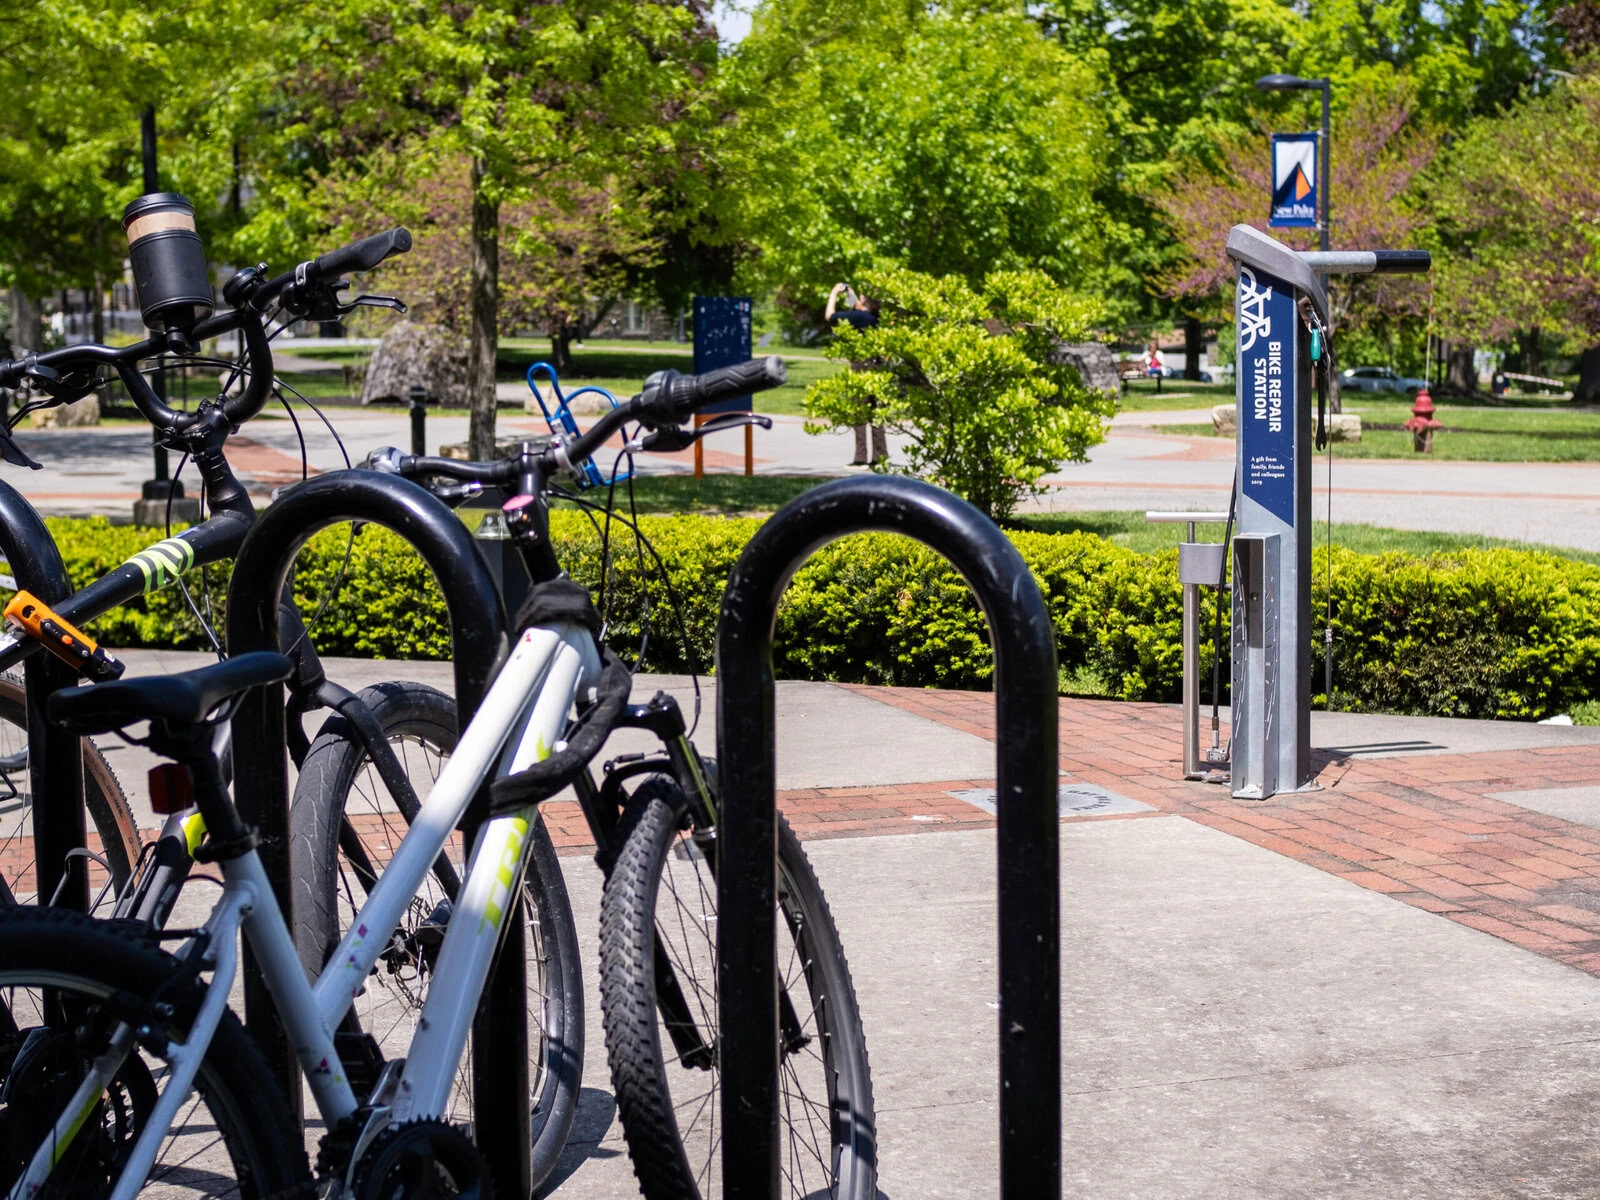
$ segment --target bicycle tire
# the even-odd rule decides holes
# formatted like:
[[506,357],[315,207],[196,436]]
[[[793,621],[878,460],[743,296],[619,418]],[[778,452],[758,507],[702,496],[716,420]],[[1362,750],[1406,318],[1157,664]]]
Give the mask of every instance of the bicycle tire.
[[[89,826],[99,837],[100,850],[109,868],[113,894],[120,893],[130,877],[141,852],[140,835],[132,809],[113,768],[90,738],[81,738],[84,773],[84,797]],[[0,819],[0,905],[14,903],[17,892],[29,893],[20,883],[33,872],[32,854],[6,855],[7,850],[19,837],[31,837],[31,822],[24,810],[31,811],[34,792],[30,779],[20,788],[10,783],[16,796],[27,796],[29,803]],[[13,672],[0,675],[0,758],[27,747],[27,706],[24,680]]]
[[[558,859],[542,819],[531,824],[529,857],[522,909],[526,926],[530,979],[542,995],[537,1014],[530,1014],[530,1053],[534,1056],[532,1165],[535,1188],[554,1171],[577,1111],[583,1060],[583,996],[576,927]],[[349,913],[360,907],[359,882],[344,866],[338,843],[341,819],[364,817],[356,810],[373,798],[377,782],[365,749],[344,717],[335,714],[325,722],[304,761],[291,806],[291,858],[293,862],[295,937],[303,964],[317,971],[336,948]],[[391,741],[416,739],[443,756],[455,746],[457,719],[454,701],[441,691],[415,682],[377,684],[359,693]],[[397,826],[389,833],[386,821],[380,842],[368,831],[363,840],[393,850],[404,830]],[[464,877],[458,844],[455,857],[456,875]],[[417,815],[414,809],[397,813],[408,824]],[[429,886],[443,891],[437,871]],[[358,803],[351,800],[358,790],[366,793]],[[358,1014],[365,1003],[357,997]]]
[[[161,951],[149,929],[129,922],[96,920],[69,910],[22,905],[0,912],[0,1016],[0,1070],[7,1075],[23,1061],[33,1072],[17,1085],[17,1103],[0,1106],[0,1192],[9,1192],[44,1123],[56,1119],[43,1100],[36,1055],[18,1054],[32,1029],[38,1034],[51,1028],[45,1015],[71,996],[74,1029],[63,1033],[81,1062],[98,1047],[79,1045],[86,1029],[99,1025],[93,1015],[97,1001],[107,1001],[110,1014],[123,1014],[129,1000],[159,997],[174,1006],[168,1039],[181,1040],[205,993],[174,957]],[[223,1155],[228,1175],[246,1200],[311,1200],[312,1180],[299,1130],[257,1046],[231,1011],[225,1011],[199,1069],[196,1094],[186,1100],[162,1153],[142,1195],[167,1195],[192,1188],[195,1195],[214,1196]],[[162,1061],[147,1038],[106,1089],[99,1104],[100,1120],[86,1122],[56,1168],[73,1172],[62,1183],[70,1196],[109,1195],[114,1177],[94,1189],[88,1176],[114,1171],[117,1151],[126,1149],[143,1124],[138,1102],[153,1103],[154,1073],[145,1063]],[[82,1074],[57,1084],[56,1091],[69,1091]],[[195,1140],[214,1136],[211,1145],[197,1148]],[[42,1195],[59,1194],[48,1179]]]
[[[667,919],[657,912],[669,863],[706,861],[688,833],[686,801],[674,780],[653,776],[633,794],[619,834],[622,847],[603,894],[601,909],[601,997],[607,1050],[618,1111],[635,1174],[646,1200],[696,1200],[722,1194],[716,1116],[720,1080],[713,1063],[707,1079],[691,1074],[674,1053],[670,1071],[663,1052],[663,1017],[656,999],[655,938],[660,935],[686,996],[692,989],[697,1020],[715,1031],[715,882],[697,865],[691,898]],[[802,1061],[808,1046],[785,1054],[780,1131],[784,1138],[782,1177],[790,1195],[830,1195],[840,1200],[876,1200],[876,1134],[869,1062],[857,1004],[839,937],[820,885],[794,833],[780,815],[778,833],[780,939],[786,926],[794,949],[786,964],[780,950],[780,973],[804,1029],[811,1029],[817,1065]],[[827,1089],[828,1161],[823,1162],[809,1098],[793,1104],[802,1069]],[[704,1162],[699,1162],[697,1126],[710,1109]],[[798,1161],[808,1134],[816,1164]],[[699,1102],[688,1128],[681,1128],[680,1113]],[[680,976],[699,967],[691,989]],[[671,945],[674,928],[687,944]],[[666,889],[677,895],[676,872]],[[795,1112],[808,1118],[803,1132]],[[809,997],[809,1016],[800,997]]]

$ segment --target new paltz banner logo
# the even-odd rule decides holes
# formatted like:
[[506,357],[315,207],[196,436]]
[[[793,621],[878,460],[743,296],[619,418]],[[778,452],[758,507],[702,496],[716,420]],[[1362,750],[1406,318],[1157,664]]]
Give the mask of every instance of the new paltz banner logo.
[[1237,318],[1240,382],[1238,397],[1242,494],[1292,527],[1295,520],[1294,395],[1295,315],[1291,291],[1282,281],[1241,265],[1237,293]]
[[1316,227],[1318,204],[1317,151],[1318,134],[1310,133],[1272,135],[1271,140],[1273,175],[1273,194],[1269,225],[1273,227]]

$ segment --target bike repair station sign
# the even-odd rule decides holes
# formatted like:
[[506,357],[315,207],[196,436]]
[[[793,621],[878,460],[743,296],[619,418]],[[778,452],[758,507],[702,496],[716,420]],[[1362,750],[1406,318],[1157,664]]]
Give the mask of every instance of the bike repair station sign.
[[1295,134],[1276,134],[1271,137],[1273,189],[1269,226],[1315,228],[1318,222],[1318,133],[1312,132]]
[[1284,281],[1240,264],[1236,308],[1239,377],[1237,426],[1240,443],[1241,495],[1257,503],[1291,528],[1295,525],[1295,363],[1297,323],[1292,289]]

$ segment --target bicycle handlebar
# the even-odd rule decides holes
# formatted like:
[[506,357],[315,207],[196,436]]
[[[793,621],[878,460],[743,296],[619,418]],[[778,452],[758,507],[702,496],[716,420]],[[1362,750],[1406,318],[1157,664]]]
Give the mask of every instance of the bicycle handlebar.
[[697,375],[681,375],[674,371],[659,372],[647,379],[642,398],[645,404],[677,424],[704,407],[749,393],[779,386],[786,382],[786,368],[781,356],[771,356],[713,370]]
[[[371,269],[388,257],[409,250],[413,241],[407,229],[396,228],[334,250],[268,281],[253,283],[235,308],[198,322],[186,340],[194,345],[237,329],[244,335],[250,370],[245,386],[236,396],[224,397],[221,408],[231,426],[235,429],[259,413],[270,397],[273,382],[272,355],[260,314],[290,287],[321,284],[348,271]],[[61,374],[108,365],[116,369],[140,413],[162,433],[182,433],[196,422],[199,414],[174,411],[157,395],[137,368],[137,363],[176,348],[168,336],[158,336],[120,348],[86,344],[0,362],[0,388],[14,389],[40,369]]]
[[373,269],[386,259],[409,250],[412,245],[411,234],[403,226],[366,238],[320,256],[311,262],[311,272],[322,278],[333,278],[352,271],[364,271]]
[[[547,476],[588,459],[627,423],[634,420],[650,427],[675,426],[710,404],[781,385],[786,381],[786,366],[778,355],[694,375],[683,375],[671,370],[651,374],[640,394],[602,415],[588,430],[568,444],[551,446],[537,455],[537,469]],[[369,455],[368,466],[408,478],[440,476],[489,486],[517,484],[524,468],[520,457],[484,462],[402,454],[390,447]]]

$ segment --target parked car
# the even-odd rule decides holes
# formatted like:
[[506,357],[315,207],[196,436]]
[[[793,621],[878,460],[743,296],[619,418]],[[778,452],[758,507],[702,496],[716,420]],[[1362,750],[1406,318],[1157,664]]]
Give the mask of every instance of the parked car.
[[1412,394],[1427,387],[1426,381],[1418,378],[1404,377],[1388,367],[1361,367],[1343,371],[1340,376],[1340,386],[1342,391],[1387,392]]

